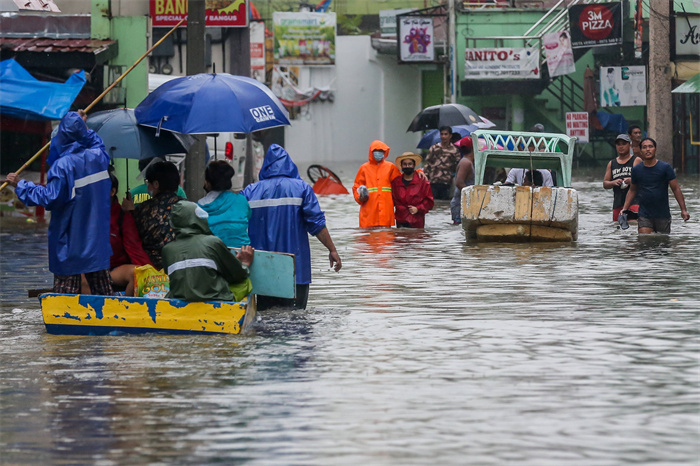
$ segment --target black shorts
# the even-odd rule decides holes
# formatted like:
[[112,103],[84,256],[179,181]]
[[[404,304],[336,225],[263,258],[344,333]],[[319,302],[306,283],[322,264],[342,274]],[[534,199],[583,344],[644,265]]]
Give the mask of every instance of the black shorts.
[[638,217],[638,228],[651,228],[655,233],[670,234],[671,230],[671,218],[654,218]]

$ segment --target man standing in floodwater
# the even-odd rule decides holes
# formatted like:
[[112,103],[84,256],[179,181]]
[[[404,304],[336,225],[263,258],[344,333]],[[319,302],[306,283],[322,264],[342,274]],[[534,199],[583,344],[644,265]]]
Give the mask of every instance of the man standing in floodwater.
[[690,217],[685,204],[684,197],[677,182],[676,175],[671,165],[656,158],[656,141],[650,138],[646,138],[641,141],[641,150],[643,163],[633,167],[631,174],[631,184],[620,217],[620,224],[624,229],[627,224],[627,216],[625,212],[631,205],[637,195],[639,200],[638,234],[660,233],[669,234],[671,229],[671,218],[668,197],[668,188],[670,187],[680,207],[683,220],[688,221]]
[[641,149],[640,145],[643,133],[641,128],[636,125],[629,126],[628,133],[631,141],[630,154],[641,158]]
[[85,274],[92,293],[99,295],[113,295],[109,268],[112,251],[110,244],[110,198],[111,184],[108,169],[110,159],[102,140],[94,131],[87,128],[85,112],[80,111],[67,113],[59,125],[57,135],[52,139],[48,160],[50,166],[45,187],[20,179],[18,174],[10,173],[7,177],[7,182],[16,187],[15,192],[19,200],[30,206],[41,205],[52,212],[48,231],[49,245],[49,269],[54,275],[53,291],[59,293],[78,294],[81,288],[81,274]]
[[395,220],[391,183],[394,179],[401,176],[401,172],[393,163],[385,161],[389,154],[390,147],[381,141],[375,140],[370,145],[368,157],[368,161],[361,165],[356,176],[352,190],[355,200],[360,205],[359,224],[361,228],[382,227],[392,227]]
[[[615,145],[617,156],[608,163],[604,177],[603,185],[604,189],[612,189],[614,197],[613,202],[613,221],[617,222],[628,192],[631,181],[631,175],[632,167],[642,163],[641,158],[633,156],[630,149],[631,139],[627,134],[621,133],[615,139]],[[630,209],[637,214],[639,207],[636,202],[633,202]]]
[[295,254],[296,268],[296,299],[289,299],[258,296],[258,310],[276,306],[305,310],[311,281],[311,268],[310,249],[308,235],[314,236],[328,249],[330,265],[337,272],[341,269],[342,263],[326,226],[325,216],[310,185],[301,179],[296,166],[284,148],[273,143],[268,149],[259,176],[259,181],[248,186],[241,192],[247,199],[252,212],[249,224],[249,234],[252,246],[258,250],[281,252]]
[[429,151],[425,159],[424,168],[425,174],[430,182],[434,199],[447,200],[451,199],[450,189],[452,184],[452,180],[460,157],[459,149],[451,142],[452,130],[450,126],[443,126],[439,128],[440,134],[440,141],[429,148]]

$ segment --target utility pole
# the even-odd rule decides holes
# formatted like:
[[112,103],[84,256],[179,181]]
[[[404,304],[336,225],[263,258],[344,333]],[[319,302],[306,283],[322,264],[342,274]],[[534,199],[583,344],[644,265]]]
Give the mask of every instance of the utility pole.
[[[206,72],[205,59],[205,0],[188,0],[187,41],[186,68],[188,76]],[[196,136],[197,142],[192,145],[185,159],[185,191],[188,199],[195,201],[204,195],[203,185],[204,181],[205,157],[205,135]]]
[[649,11],[649,84],[647,105],[648,119],[647,129],[649,135],[657,141],[657,157],[665,162],[673,163],[672,105],[670,63],[670,1],[654,1]]
[[456,103],[457,60],[456,59],[456,29],[455,6],[455,0],[448,0],[448,14],[449,18],[448,33],[448,56],[450,65],[449,68],[450,75],[449,76],[449,82],[450,90],[449,88],[450,103]]
[[[251,76],[250,53],[250,31],[249,26],[242,28],[233,28],[230,37],[230,52],[231,74],[249,77]],[[246,150],[243,183],[244,187],[253,182],[253,176],[254,164],[252,149],[252,138],[250,134],[246,134]]]

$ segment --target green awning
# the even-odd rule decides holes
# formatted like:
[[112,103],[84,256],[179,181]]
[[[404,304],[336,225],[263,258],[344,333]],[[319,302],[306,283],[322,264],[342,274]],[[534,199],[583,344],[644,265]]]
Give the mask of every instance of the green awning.
[[700,93],[700,72],[694,76],[672,91],[672,93],[693,93],[695,94]]

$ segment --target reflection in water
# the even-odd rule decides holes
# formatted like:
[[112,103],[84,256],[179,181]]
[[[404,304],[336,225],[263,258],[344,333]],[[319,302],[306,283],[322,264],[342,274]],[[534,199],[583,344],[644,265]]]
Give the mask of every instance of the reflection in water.
[[622,232],[610,220],[611,197],[601,187],[600,173],[574,179],[581,201],[579,242],[574,244],[466,244],[461,229],[451,225],[448,203],[439,201],[426,218],[426,230],[396,229],[360,230],[357,226],[357,206],[350,196],[332,196],[320,199],[344,266],[339,275],[329,270],[326,248],[312,239],[313,282],[307,311],[262,313],[253,333],[243,336],[62,337],[45,334],[36,300],[26,298],[26,289],[51,286],[47,268],[45,226],[0,220],[1,272],[0,347],[0,448],[3,464],[97,463],[114,464],[241,462],[307,464],[424,464],[428,462],[488,464],[694,464],[700,456],[698,421],[698,365],[700,292],[697,288],[700,204],[698,179],[680,179],[693,220],[683,225],[674,209],[673,235],[638,238],[634,227]]

